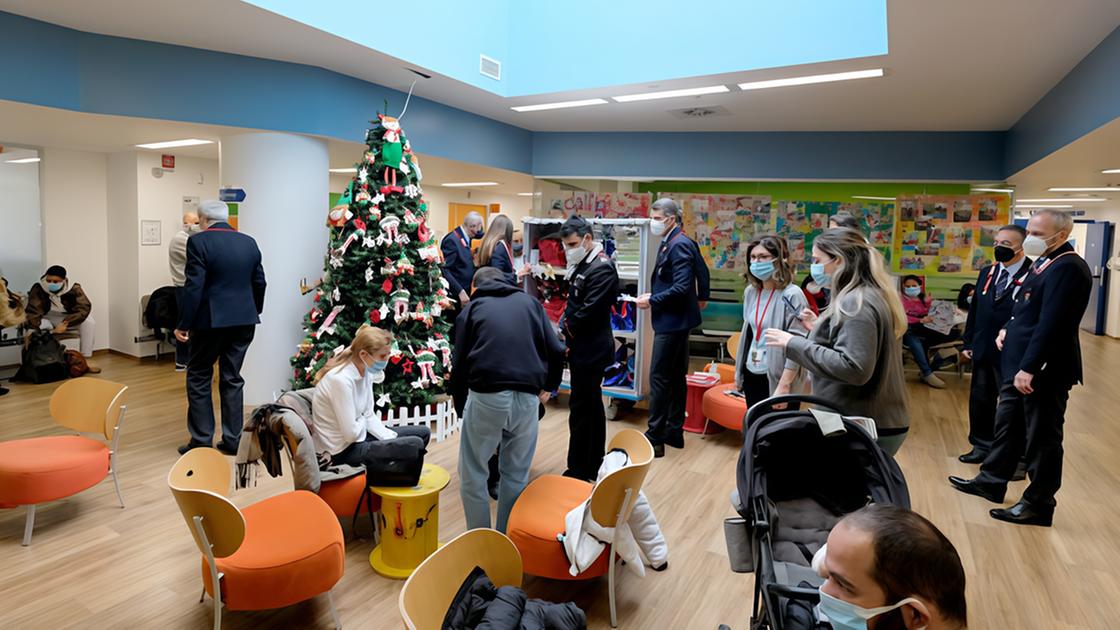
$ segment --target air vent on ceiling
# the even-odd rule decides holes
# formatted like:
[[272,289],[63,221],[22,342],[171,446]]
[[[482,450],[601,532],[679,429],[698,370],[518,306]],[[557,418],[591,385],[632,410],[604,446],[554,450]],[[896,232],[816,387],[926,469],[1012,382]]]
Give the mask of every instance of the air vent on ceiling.
[[483,75],[496,80],[501,80],[501,62],[497,60],[484,55],[480,55],[480,73]]
[[724,107],[720,106],[713,106],[709,107],[698,107],[670,110],[667,112],[677,118],[686,119],[700,119],[721,116],[731,115],[731,112]]

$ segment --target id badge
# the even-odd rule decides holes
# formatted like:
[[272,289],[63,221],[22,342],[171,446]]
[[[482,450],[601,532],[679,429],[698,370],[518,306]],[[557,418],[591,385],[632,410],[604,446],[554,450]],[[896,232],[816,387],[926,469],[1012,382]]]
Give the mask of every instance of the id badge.
[[753,373],[758,374],[762,374],[767,373],[768,369],[767,362],[767,353],[768,349],[763,341],[757,340],[752,337],[751,344],[748,353],[746,364],[748,370]]

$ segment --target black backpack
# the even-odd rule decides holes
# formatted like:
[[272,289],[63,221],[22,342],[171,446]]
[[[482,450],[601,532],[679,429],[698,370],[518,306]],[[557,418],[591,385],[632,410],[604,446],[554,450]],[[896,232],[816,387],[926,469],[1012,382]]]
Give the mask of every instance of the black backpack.
[[48,383],[66,379],[69,375],[69,367],[67,363],[65,349],[49,330],[41,330],[33,332],[29,341],[23,351],[20,369],[12,379],[37,384]]

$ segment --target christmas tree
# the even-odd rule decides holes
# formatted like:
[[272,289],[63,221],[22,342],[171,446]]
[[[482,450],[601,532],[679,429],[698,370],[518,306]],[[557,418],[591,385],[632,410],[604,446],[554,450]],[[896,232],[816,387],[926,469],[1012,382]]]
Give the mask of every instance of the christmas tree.
[[443,384],[450,367],[451,351],[448,336],[450,323],[442,313],[452,305],[440,267],[441,253],[434,236],[426,225],[427,207],[422,198],[420,165],[396,118],[380,115],[366,135],[367,148],[345,193],[328,214],[329,244],[322,277],[315,289],[314,306],[304,320],[305,338],[292,358],[294,388],[312,387],[316,374],[330,357],[346,348],[362,323],[385,328],[395,335],[385,380],[374,388],[378,410],[431,403],[444,389]]

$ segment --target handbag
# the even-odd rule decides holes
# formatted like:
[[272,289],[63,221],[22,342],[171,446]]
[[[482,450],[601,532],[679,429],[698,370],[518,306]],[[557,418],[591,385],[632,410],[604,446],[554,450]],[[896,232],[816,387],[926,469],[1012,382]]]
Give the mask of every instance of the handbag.
[[34,331],[23,351],[21,359],[21,365],[13,380],[28,382],[35,384],[49,383],[66,379],[69,373],[69,367],[66,361],[65,349],[49,330]]
[[367,486],[396,487],[413,487],[419,483],[426,452],[423,440],[415,436],[404,436],[393,439],[368,442],[363,462],[366,468]]
[[65,358],[67,366],[69,378],[78,378],[89,372],[89,367],[88,362],[85,358],[79,351],[68,349],[65,352]]

